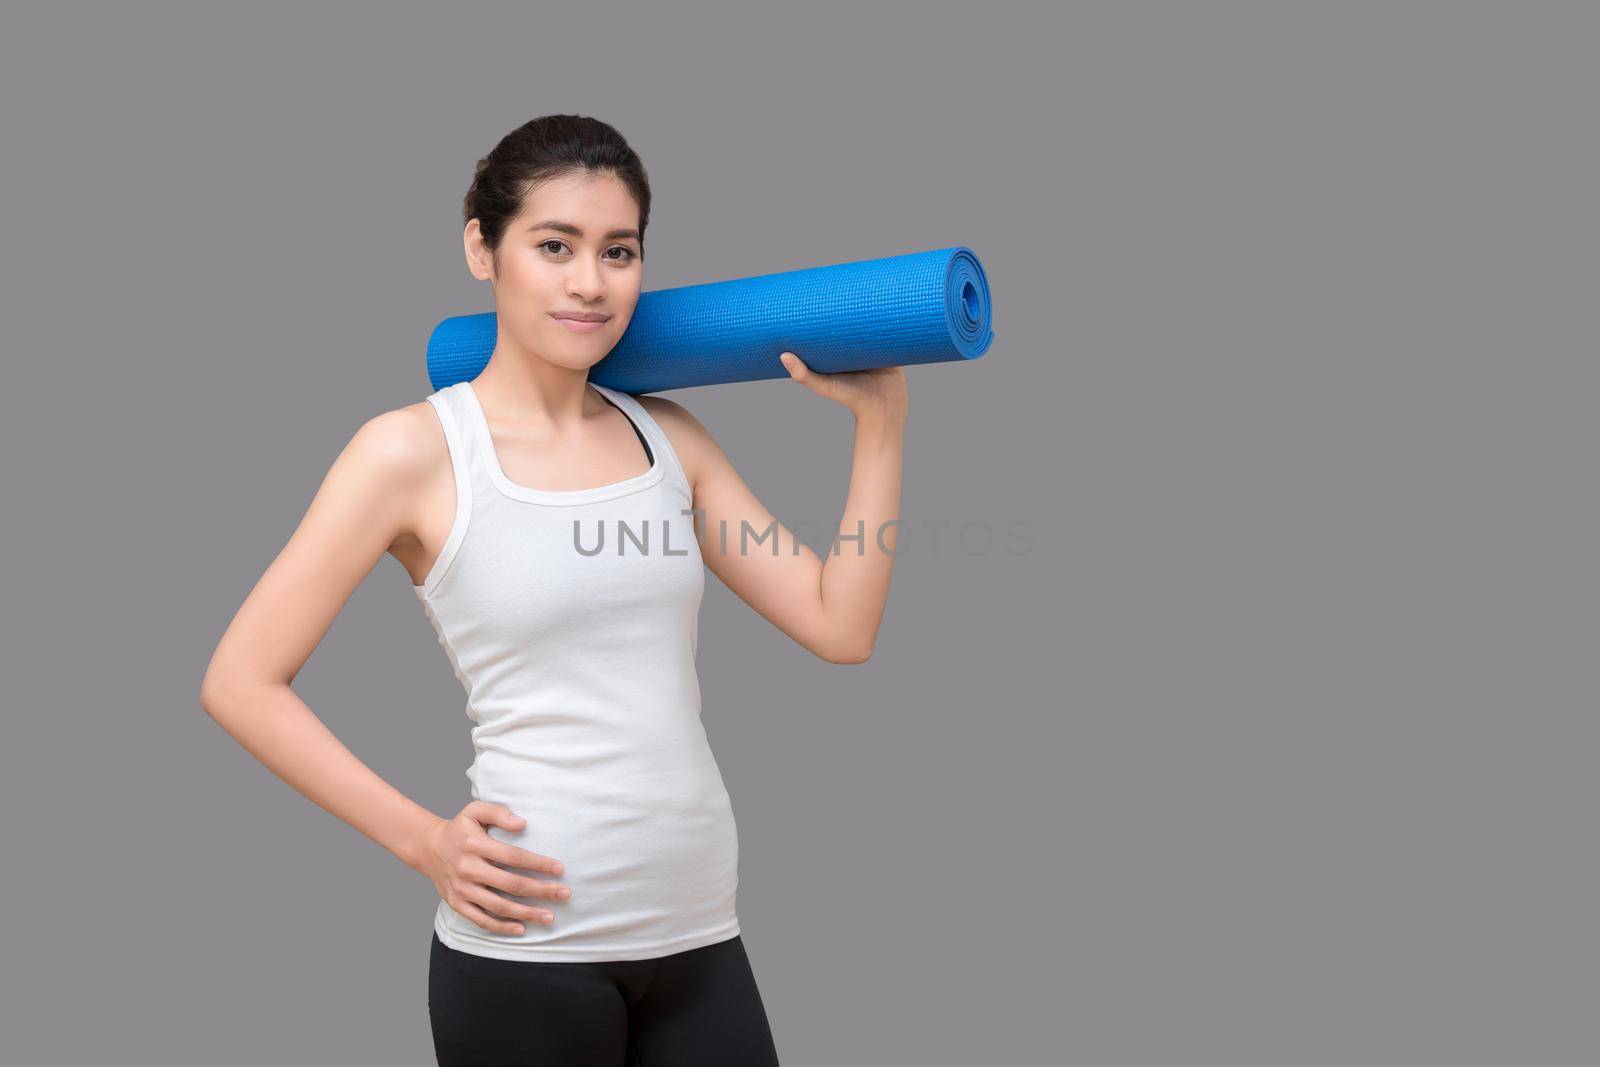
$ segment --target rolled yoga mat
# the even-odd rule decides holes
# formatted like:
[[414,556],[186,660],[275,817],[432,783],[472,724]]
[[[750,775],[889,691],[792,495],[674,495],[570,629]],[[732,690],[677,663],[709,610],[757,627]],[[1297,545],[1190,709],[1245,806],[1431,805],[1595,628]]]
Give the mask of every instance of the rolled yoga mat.
[[[793,350],[811,369],[828,373],[880,367],[978,359],[993,341],[991,296],[982,265],[970,248],[958,247],[641,293],[626,331],[611,352],[590,368],[589,380],[632,395],[705,385],[790,377],[777,356]],[[477,377],[489,361],[496,339],[496,314],[490,312],[445,318],[433,331],[426,349],[427,372],[435,390]]]

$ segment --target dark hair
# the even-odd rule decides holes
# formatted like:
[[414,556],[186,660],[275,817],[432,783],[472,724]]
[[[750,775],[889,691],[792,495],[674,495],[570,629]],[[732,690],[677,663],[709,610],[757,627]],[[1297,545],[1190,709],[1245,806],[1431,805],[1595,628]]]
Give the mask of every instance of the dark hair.
[[638,155],[614,127],[597,119],[576,115],[557,114],[535,118],[503,137],[490,153],[476,164],[475,176],[463,202],[463,225],[477,217],[483,238],[493,254],[498,271],[498,250],[508,224],[523,210],[525,196],[538,184],[574,171],[589,173],[613,173],[629,190],[639,205],[640,254],[643,259],[643,239],[649,216],[651,197],[647,173]]

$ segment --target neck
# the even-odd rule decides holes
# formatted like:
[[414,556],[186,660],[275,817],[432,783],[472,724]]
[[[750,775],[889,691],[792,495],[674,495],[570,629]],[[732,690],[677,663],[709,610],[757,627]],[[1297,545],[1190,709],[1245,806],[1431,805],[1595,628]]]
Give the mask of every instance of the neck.
[[588,368],[573,369],[557,365],[518,348],[502,336],[497,343],[488,363],[472,383],[481,400],[492,398],[493,408],[500,416],[515,421],[546,422],[559,426],[576,424],[589,412],[596,410],[588,384]]

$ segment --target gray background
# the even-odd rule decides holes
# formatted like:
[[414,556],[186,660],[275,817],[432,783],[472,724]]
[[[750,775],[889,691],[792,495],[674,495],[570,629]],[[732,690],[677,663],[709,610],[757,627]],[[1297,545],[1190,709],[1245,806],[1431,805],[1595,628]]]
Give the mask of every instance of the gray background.
[[[197,686],[216,639],[296,524],[332,460],[364,419],[426,395],[421,346],[439,317],[491,307],[463,264],[458,210],[476,159],[527,118],[572,110],[615,123],[644,156],[656,193],[646,289],[966,244],[983,257],[995,294],[997,341],[982,361],[912,369],[903,518],[1029,522],[1033,552],[902,557],[874,659],[850,668],[815,660],[709,577],[700,651],[706,722],[740,822],[742,927],[785,1064],[1268,1064],[1594,1062],[1596,1038],[1595,677],[1596,27],[1571,4],[1255,4],[1071,6],[713,8],[545,14],[526,5],[222,10],[206,5],[10,13],[4,22],[7,584],[5,1060],[77,1063],[150,1055],[168,1064],[432,1063],[424,990],[435,891],[427,881],[277,780],[201,712]],[[465,701],[398,564],[385,558],[348,604],[295,688],[361,758],[418,801],[447,816],[468,801]],[[771,382],[679,391],[779,518],[837,519],[849,479],[849,414],[795,384]]]

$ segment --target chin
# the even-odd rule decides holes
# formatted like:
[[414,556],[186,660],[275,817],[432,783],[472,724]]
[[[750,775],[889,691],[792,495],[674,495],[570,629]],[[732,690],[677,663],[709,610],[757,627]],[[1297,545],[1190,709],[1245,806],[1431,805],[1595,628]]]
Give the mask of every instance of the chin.
[[614,344],[608,341],[597,343],[598,339],[592,338],[587,342],[567,336],[543,350],[552,354],[545,357],[548,361],[571,370],[584,370],[594,365],[614,348]]

